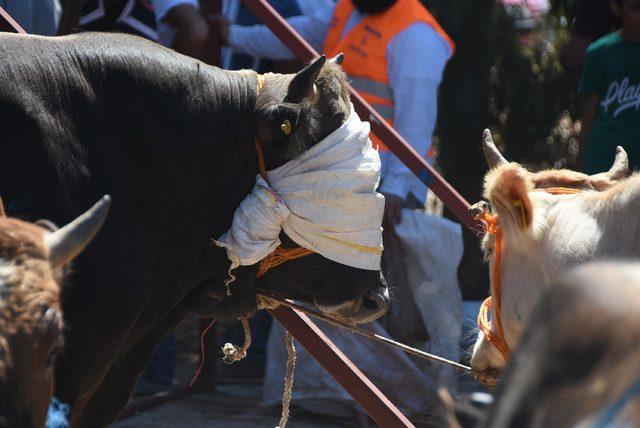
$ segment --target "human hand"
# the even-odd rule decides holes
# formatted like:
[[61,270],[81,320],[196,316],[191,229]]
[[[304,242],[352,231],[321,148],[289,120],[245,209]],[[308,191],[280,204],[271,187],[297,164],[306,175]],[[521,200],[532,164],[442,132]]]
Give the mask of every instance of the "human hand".
[[383,220],[383,227],[386,229],[393,230],[397,224],[400,224],[402,220],[402,209],[404,205],[404,199],[399,196],[392,194],[386,194],[382,193],[385,198],[385,204]]
[[214,25],[218,32],[222,44],[226,46],[228,43],[230,28],[230,22],[225,16],[221,15],[210,15],[208,18],[209,22]]

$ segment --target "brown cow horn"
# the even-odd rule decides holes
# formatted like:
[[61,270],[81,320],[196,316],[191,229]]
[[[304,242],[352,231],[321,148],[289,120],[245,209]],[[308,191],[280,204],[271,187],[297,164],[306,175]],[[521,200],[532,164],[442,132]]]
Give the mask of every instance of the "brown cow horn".
[[46,234],[44,239],[45,245],[48,249],[50,262],[52,266],[57,267],[64,265],[74,259],[86,246],[96,234],[104,222],[109,209],[111,200],[110,196],[106,195],[100,200],[94,206],[71,222],[60,229],[54,232]]
[[607,177],[613,180],[619,180],[626,177],[628,170],[628,157],[626,152],[621,146],[617,146],[616,150],[616,154],[614,162],[610,170],[606,173]]
[[490,169],[492,169],[500,165],[509,163],[507,161],[501,154],[495,145],[492,138],[491,133],[489,129],[485,129],[483,133],[483,141],[482,148],[488,165]]

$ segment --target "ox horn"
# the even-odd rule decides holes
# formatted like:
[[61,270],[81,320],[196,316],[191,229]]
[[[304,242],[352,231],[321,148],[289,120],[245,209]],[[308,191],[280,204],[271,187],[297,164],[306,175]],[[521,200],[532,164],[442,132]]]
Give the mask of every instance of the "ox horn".
[[500,165],[508,163],[506,159],[503,157],[495,145],[493,141],[491,133],[489,129],[485,129],[483,133],[483,140],[482,149],[488,165],[490,169],[492,169]]
[[289,84],[287,95],[290,101],[294,103],[301,103],[304,99],[313,95],[316,90],[314,83],[327,60],[326,56],[322,55],[296,74]]
[[626,177],[628,170],[628,157],[626,152],[621,146],[617,146],[615,159],[613,164],[609,171],[606,174],[609,179],[614,180],[619,180]]
[[330,59],[328,59],[328,62],[334,63],[340,65],[343,63],[345,57],[344,53],[341,52],[337,54],[337,55]]
[[50,254],[49,258],[52,266],[57,267],[64,265],[74,259],[86,246],[96,234],[104,222],[110,206],[111,200],[110,196],[104,195],[94,206],[71,222],[60,229],[54,232],[46,234],[44,240]]

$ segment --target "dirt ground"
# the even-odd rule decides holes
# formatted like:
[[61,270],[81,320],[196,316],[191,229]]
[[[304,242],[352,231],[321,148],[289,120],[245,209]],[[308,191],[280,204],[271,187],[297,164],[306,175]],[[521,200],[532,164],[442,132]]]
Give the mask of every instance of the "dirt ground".
[[[115,428],[209,428],[213,427],[240,428],[277,427],[280,419],[280,408],[267,408],[261,404],[262,392],[261,384],[255,379],[236,379],[230,371],[220,361],[220,355],[214,355],[216,369],[214,387],[209,387],[165,403],[145,412],[132,415],[112,425]],[[192,318],[185,321],[176,331],[177,352],[175,374],[175,386],[186,385],[193,375],[197,367],[199,358],[199,319]],[[376,425],[364,420],[330,419],[296,408],[293,402],[291,416],[288,427],[303,428],[365,427]],[[468,397],[470,393],[482,390],[480,386],[467,375],[461,375],[459,379],[459,389],[460,397]],[[216,325],[215,339],[218,343],[229,327],[227,324]],[[132,402],[148,401],[148,397],[137,397]]]
[[[266,409],[260,404],[261,396],[261,388],[257,386],[242,385],[238,386],[221,386],[210,392],[195,393],[181,399],[167,403],[147,412],[132,416],[113,425],[114,428],[175,428],[179,427],[200,428],[254,428],[277,427],[280,418],[279,409]],[[288,426],[299,428],[333,428],[349,426],[357,426],[351,421],[333,421],[324,420],[317,416],[306,413],[294,408]]]

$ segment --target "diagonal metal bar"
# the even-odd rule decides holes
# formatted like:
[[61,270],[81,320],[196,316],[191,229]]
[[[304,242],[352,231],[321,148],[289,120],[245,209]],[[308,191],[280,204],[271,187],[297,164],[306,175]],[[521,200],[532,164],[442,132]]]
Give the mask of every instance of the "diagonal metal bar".
[[[372,130],[407,167],[441,199],[446,207],[464,224],[477,234],[482,230],[482,225],[468,214],[469,204],[431,165],[417,153],[354,89],[350,87],[351,99],[360,117],[365,118],[371,123]],[[317,52],[288,24],[266,0],[242,0],[249,10],[261,20],[294,54],[299,59],[306,62],[318,56]]]
[[282,324],[330,375],[351,394],[351,395],[381,427],[415,427],[397,408],[350,360],[306,315],[286,306],[280,306],[275,309],[269,310],[270,314]]
[[5,32],[17,33],[22,34],[26,34],[26,32],[1,6],[0,8],[0,31]]

